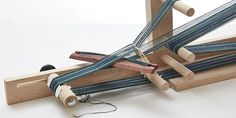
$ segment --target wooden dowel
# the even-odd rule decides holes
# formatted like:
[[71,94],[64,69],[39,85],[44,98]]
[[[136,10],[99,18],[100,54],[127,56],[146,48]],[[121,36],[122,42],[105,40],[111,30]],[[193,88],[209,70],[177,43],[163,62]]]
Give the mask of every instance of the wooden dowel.
[[[71,89],[71,87],[65,84],[63,85],[58,86],[56,92],[55,91],[55,96],[59,98],[62,103],[67,107],[72,107],[76,105],[77,105],[78,101],[78,99],[76,95],[75,95]],[[49,88],[51,81],[55,78],[59,76],[58,74],[54,73],[53,73],[49,75],[47,81],[48,79],[48,83],[47,84]]]
[[72,107],[76,105],[77,105],[78,101],[78,99],[76,95],[72,92],[71,87],[66,85],[62,85],[62,87],[61,91],[59,95],[59,98],[63,103],[66,107]]
[[185,48],[183,47],[181,47],[177,52],[178,55],[184,59],[189,62],[194,62],[196,57],[195,54],[194,54]]
[[161,56],[162,61],[169,65],[170,66],[185,78],[188,79],[193,79],[194,77],[194,73],[183,65],[171,57],[167,55],[162,55],[164,56]]
[[[170,88],[170,87],[169,83],[160,76],[159,77],[158,73],[154,72],[153,74],[144,73],[145,77],[148,79],[155,85],[160,89],[164,91]],[[149,64],[149,61],[146,56],[141,56],[143,57],[139,59],[142,60],[144,62],[148,62]],[[139,53],[141,55],[145,55],[143,53],[139,51],[140,52],[136,52]]]
[[[194,8],[191,7],[187,5],[181,1],[176,1],[173,6],[173,8],[182,13],[186,15],[186,16],[190,16],[189,17],[194,15],[195,11]],[[166,0],[160,0],[164,3]]]
[[164,91],[169,89],[170,87],[169,83],[156,73],[152,74],[144,74],[146,78],[147,78],[155,85],[159,88],[159,89]]

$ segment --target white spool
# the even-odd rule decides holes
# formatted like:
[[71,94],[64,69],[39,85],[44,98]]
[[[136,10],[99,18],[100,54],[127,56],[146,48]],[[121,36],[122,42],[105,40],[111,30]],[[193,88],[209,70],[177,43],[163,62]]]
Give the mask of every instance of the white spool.
[[[60,85],[57,87],[54,95],[61,100],[66,107],[72,107],[77,105],[79,100],[78,101],[78,97],[72,92],[71,87],[65,84],[64,85]],[[51,83],[52,82],[54,78],[58,77],[59,75],[55,73],[51,74],[48,77],[47,82],[47,86],[50,87]]]

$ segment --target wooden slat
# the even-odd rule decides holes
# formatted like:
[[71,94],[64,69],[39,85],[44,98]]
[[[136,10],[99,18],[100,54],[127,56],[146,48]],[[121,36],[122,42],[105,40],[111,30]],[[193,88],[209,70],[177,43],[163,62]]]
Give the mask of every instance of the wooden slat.
[[[173,28],[173,22],[172,13],[172,9],[170,9],[166,15],[165,15],[151,35],[149,40],[156,39],[158,37],[159,37],[164,34],[172,30]],[[159,10],[163,3],[159,0],[146,0],[146,16],[147,22],[151,20],[157,11]]]
[[[49,89],[46,84],[46,81],[41,81],[35,84],[30,85],[23,87],[17,87],[18,84],[20,84],[32,81],[39,80],[46,80],[49,75],[53,73],[56,73],[60,75],[73,71],[82,67],[86,65],[83,64],[82,65],[78,65],[64,68],[60,69],[56,69],[42,72],[38,72],[38,73],[15,77],[4,80],[5,86],[7,103],[9,104],[13,104],[44,97],[52,95],[50,90]],[[78,80],[73,81],[68,84],[73,87],[87,85],[91,83],[92,84],[115,80],[129,77],[139,74],[136,72],[117,68],[113,68],[111,69],[107,69],[99,71],[84,77]]]
[[[158,65],[156,64],[146,63],[150,65],[143,65],[128,61],[129,60],[122,60],[117,62],[111,65],[114,67],[121,68],[129,70],[131,70],[143,73],[152,73],[156,71],[158,67]],[[84,61],[91,62],[93,63],[98,61],[104,58],[106,56],[102,55],[90,54],[85,54],[78,52],[71,54],[70,58],[72,59]]]
[[225,66],[217,68],[212,69],[205,71],[197,73],[196,74],[193,80],[187,80],[182,77],[180,77],[174,78],[169,80],[171,87],[172,88],[176,91],[180,91],[188,89],[205,85],[222,81],[234,78],[236,78],[236,64],[232,64],[232,65]]

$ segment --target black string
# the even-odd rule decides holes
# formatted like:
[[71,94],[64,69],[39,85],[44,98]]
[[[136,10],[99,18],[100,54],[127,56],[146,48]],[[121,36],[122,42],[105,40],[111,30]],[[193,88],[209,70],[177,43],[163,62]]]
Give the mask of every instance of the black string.
[[98,100],[91,100],[91,96],[89,95],[85,95],[85,97],[84,97],[79,101],[82,103],[87,103],[95,105],[104,104],[110,106],[112,106],[114,109],[106,111],[102,111],[92,112],[85,113],[78,115],[72,115],[76,118],[77,118],[87,115],[91,115],[105,113],[115,112],[117,110],[117,106],[114,105],[114,104]]

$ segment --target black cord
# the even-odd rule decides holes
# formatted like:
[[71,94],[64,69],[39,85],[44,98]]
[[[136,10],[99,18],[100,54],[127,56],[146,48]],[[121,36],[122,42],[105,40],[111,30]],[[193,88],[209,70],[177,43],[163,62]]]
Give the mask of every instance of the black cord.
[[95,105],[104,104],[110,106],[112,106],[114,109],[106,111],[102,111],[94,112],[85,113],[78,115],[72,115],[76,118],[77,118],[87,115],[91,115],[105,113],[115,112],[117,110],[117,106],[114,105],[114,104],[98,100],[91,100],[91,96],[89,95],[85,95],[85,98],[80,100],[81,103],[87,103]]

